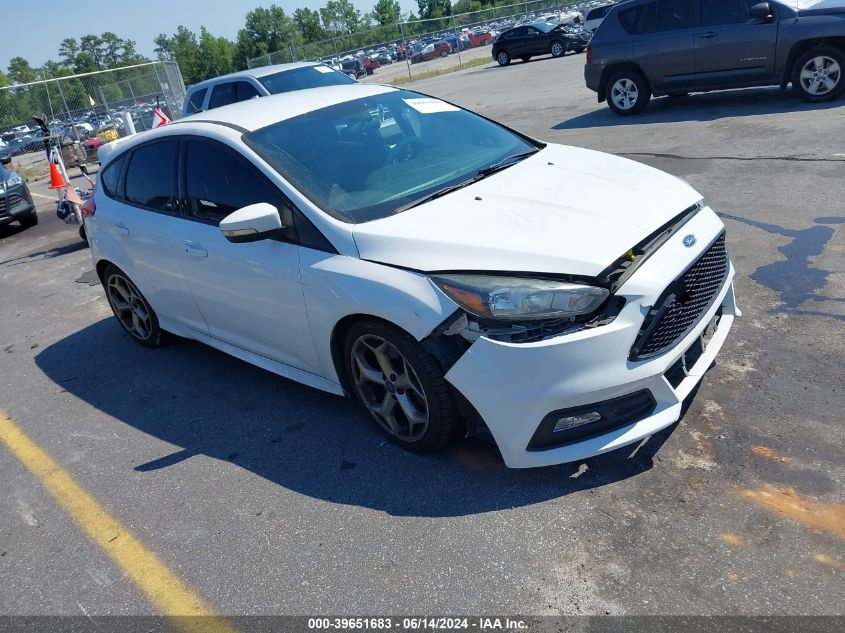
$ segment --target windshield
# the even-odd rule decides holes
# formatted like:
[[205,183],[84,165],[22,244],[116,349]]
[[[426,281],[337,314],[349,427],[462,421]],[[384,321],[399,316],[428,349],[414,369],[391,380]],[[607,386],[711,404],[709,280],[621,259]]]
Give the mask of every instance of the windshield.
[[257,130],[244,136],[247,144],[321,209],[344,221],[358,223],[386,217],[440,190],[484,175],[478,173],[511,157],[537,150],[538,146],[497,124],[439,100],[408,91],[394,91],[334,105]]
[[318,87],[354,83],[355,81],[343,73],[335,71],[327,66],[321,64],[316,66],[303,67],[284,71],[258,78],[258,80],[271,94],[275,94]]

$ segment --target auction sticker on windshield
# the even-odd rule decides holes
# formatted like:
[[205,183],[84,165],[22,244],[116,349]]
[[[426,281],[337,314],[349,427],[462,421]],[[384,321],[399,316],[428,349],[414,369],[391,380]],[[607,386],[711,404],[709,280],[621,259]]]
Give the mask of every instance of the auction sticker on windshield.
[[444,112],[459,111],[459,108],[435,98],[412,98],[410,99],[402,99],[406,104],[423,114]]
[[327,66],[322,66],[318,65],[314,67],[317,71],[323,73],[328,73],[333,72],[335,71],[331,68]]

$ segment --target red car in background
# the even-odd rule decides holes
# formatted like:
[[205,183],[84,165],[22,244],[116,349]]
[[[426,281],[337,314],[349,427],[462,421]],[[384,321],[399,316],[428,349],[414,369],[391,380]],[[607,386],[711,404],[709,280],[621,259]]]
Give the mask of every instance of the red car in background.
[[472,32],[466,33],[472,46],[475,47],[492,44],[495,38],[488,30],[487,32],[483,32],[473,33]]
[[452,47],[447,41],[439,41],[428,45],[420,51],[411,55],[411,63],[417,63],[430,60],[439,57],[447,57],[452,51]]
[[379,62],[375,59],[373,59],[366,55],[358,55],[357,57],[362,61],[367,75],[372,75],[375,69],[379,68],[380,66]]

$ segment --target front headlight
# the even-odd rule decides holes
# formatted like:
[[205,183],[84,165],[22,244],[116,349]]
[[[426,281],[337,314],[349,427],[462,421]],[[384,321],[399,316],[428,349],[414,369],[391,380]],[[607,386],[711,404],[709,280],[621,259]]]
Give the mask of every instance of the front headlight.
[[431,276],[432,281],[449,297],[468,312],[482,318],[509,321],[542,321],[590,314],[600,307],[609,295],[609,290],[592,286],[540,279],[478,274],[445,274]]
[[15,172],[10,172],[10,176],[6,181],[6,187],[8,188],[22,183],[21,177]]

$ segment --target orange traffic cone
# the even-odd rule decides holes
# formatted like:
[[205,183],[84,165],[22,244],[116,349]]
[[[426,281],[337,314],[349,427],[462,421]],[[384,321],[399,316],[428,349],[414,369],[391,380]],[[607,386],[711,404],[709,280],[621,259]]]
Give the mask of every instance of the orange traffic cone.
[[68,185],[58,168],[57,164],[50,162],[50,178],[51,182],[49,186],[50,189],[55,189],[64,188],[68,187]]

